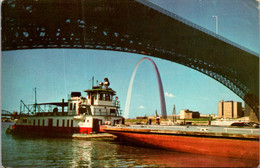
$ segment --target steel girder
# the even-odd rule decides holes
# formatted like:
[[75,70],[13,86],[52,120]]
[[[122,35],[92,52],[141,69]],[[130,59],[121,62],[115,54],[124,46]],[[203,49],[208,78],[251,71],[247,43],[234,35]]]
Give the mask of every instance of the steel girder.
[[13,113],[6,110],[2,110],[1,115],[4,116],[11,115]]
[[157,57],[175,62],[197,70],[215,79],[227,87],[244,100],[255,111],[257,118],[259,114],[259,59],[256,54],[250,51],[190,22],[145,0],[36,0],[7,0],[2,2],[2,50],[36,49],[43,48],[80,48],[110,50],[137,53],[145,55]]

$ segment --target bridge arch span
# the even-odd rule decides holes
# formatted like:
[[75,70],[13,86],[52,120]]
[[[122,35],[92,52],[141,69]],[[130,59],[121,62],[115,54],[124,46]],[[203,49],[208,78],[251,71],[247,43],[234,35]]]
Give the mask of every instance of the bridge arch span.
[[[40,1],[27,0],[25,4],[19,0],[5,0],[2,4],[2,35],[1,44],[3,51],[11,50],[30,49],[57,48],[70,48],[93,49],[120,51],[142,54],[156,57],[178,63],[196,70],[209,76],[223,84],[244,100],[253,109],[259,121],[259,54],[251,51],[225,38],[195,24],[147,0],[110,0],[108,3],[107,0],[81,0],[77,1],[73,0],[54,0],[43,3]],[[43,11],[52,11],[52,16],[47,12]]]
[[126,103],[125,107],[124,118],[128,118],[129,116],[130,101],[131,101],[132,88],[133,84],[137,69],[138,69],[140,63],[144,60],[148,60],[153,64],[154,70],[155,70],[158,84],[160,100],[161,110],[162,117],[165,118],[167,117],[166,106],[165,100],[163,87],[159,71],[155,63],[152,59],[147,57],[143,57],[136,65],[131,77],[127,94]]

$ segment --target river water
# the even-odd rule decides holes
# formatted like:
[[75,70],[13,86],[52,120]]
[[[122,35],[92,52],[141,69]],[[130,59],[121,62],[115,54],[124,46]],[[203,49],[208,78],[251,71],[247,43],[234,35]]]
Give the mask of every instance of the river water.
[[6,129],[10,123],[2,123],[2,165],[5,167],[78,167],[213,167],[254,167],[258,166],[258,161],[252,160],[245,160],[212,156],[191,154],[154,149],[138,147],[128,145],[124,145],[114,140],[107,140],[103,141],[99,140],[86,140],[64,139],[42,138],[30,138],[13,136],[9,134],[5,134]]

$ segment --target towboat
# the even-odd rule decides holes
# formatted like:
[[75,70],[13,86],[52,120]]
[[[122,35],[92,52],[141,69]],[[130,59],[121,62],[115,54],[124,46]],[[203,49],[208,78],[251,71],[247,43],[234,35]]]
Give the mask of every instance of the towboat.
[[83,97],[80,92],[71,92],[68,98],[68,102],[64,102],[64,99],[60,102],[38,103],[27,105],[21,100],[20,107],[20,113],[19,118],[12,127],[11,132],[12,134],[21,135],[41,135],[54,137],[65,136],[71,136],[75,133],[86,134],[96,133],[100,131],[100,126],[105,124],[110,125],[114,125],[120,123],[121,119],[120,102],[116,95],[116,91],[109,87],[110,84],[108,78],[104,78],[104,82],[100,82],[98,86],[94,86],[90,89],[86,90],[87,96]]

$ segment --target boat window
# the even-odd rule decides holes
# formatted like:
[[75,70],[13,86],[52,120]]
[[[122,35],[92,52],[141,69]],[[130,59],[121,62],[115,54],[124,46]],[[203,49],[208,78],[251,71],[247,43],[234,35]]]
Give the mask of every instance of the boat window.
[[35,118],[33,121],[33,126],[35,126]]
[[117,111],[114,109],[110,109],[110,113],[115,113]]
[[62,127],[66,126],[65,125],[65,120],[63,119],[62,123]]
[[100,98],[98,99],[102,100],[103,98],[103,93],[100,93]]
[[105,100],[108,101],[110,100],[110,95],[109,94],[105,94]]
[[97,100],[97,93],[95,93],[95,94],[94,97],[95,95],[95,100]]
[[59,120],[57,118],[57,127],[59,127]]
[[71,127],[73,127],[73,120],[71,120]]
[[72,110],[72,103],[69,103],[69,109]]
[[48,125],[49,127],[53,127],[53,120],[54,119],[50,118],[48,120]]
[[27,119],[26,118],[22,120],[23,123],[27,123]]
[[99,125],[102,125],[102,120],[100,120],[98,121]]
[[76,110],[76,103],[74,103],[73,108],[73,110]]
[[45,123],[45,120],[43,118],[42,125],[43,127]]
[[40,126],[40,119],[38,119],[38,126]]
[[69,120],[67,120],[67,127],[69,127]]
[[92,115],[91,111],[90,106],[85,107],[87,108],[87,115]]

